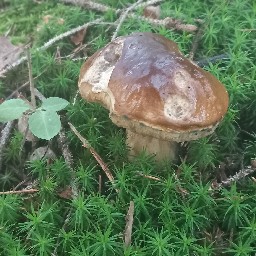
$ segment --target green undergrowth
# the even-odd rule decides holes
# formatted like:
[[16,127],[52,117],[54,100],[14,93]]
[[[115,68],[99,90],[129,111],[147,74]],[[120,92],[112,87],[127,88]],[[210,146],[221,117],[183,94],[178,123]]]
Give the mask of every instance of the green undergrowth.
[[[215,132],[210,136],[183,145],[179,163],[156,163],[154,158],[143,153],[132,161],[128,161],[127,154],[128,150],[125,144],[125,131],[112,124],[108,116],[108,111],[96,104],[89,103],[77,96],[77,82],[81,65],[87,57],[110,41],[115,28],[108,24],[92,26],[87,29],[84,41],[87,46],[75,56],[76,60],[72,60],[68,57],[76,47],[68,37],[56,42],[48,50],[35,51],[53,37],[87,22],[102,18],[107,22],[115,22],[116,14],[111,11],[105,14],[69,5],[63,5],[59,1],[5,0],[0,6],[0,34],[8,34],[14,44],[31,44],[33,72],[36,87],[47,97],[57,96],[67,99],[71,104],[61,113],[63,125],[73,157],[74,178],[65,161],[55,138],[49,142],[41,140],[36,142],[37,146],[49,146],[57,155],[56,160],[46,160],[28,161],[33,147],[28,141],[21,152],[23,137],[15,128],[2,155],[3,167],[0,173],[0,191],[13,190],[19,183],[18,190],[33,182],[40,192],[34,194],[12,195],[0,195],[0,255],[16,256],[27,255],[97,255],[101,256],[124,255],[164,255],[256,255],[256,183],[252,175],[219,190],[213,190],[212,185],[225,179],[250,164],[256,153],[256,59],[256,5],[254,1],[199,1],[166,1],[161,2],[161,19],[169,16],[180,19],[187,23],[196,24],[194,19],[203,19],[205,23],[202,36],[194,58],[198,60],[226,53],[230,58],[208,65],[205,69],[214,74],[227,88],[230,100],[228,113]],[[119,35],[126,35],[136,31],[147,31],[161,34],[177,42],[182,52],[188,56],[195,34],[172,30],[127,17],[120,29]],[[0,82],[0,97],[4,99],[29,78],[25,63],[8,73]],[[115,179],[114,183],[109,182],[101,168],[92,155],[82,144],[69,128],[67,122],[71,122],[96,150],[110,169]],[[131,200],[135,206],[132,239],[131,246],[125,248],[123,234],[126,223],[126,215]],[[100,2],[119,9],[128,5],[127,1],[117,1],[109,0]],[[74,198],[70,196],[71,179],[77,183],[78,193]],[[56,59],[56,47],[62,59]],[[25,89],[23,95],[29,98],[30,93]],[[47,24],[43,20],[46,15],[50,17]],[[141,15],[143,9],[137,9],[136,14]]]

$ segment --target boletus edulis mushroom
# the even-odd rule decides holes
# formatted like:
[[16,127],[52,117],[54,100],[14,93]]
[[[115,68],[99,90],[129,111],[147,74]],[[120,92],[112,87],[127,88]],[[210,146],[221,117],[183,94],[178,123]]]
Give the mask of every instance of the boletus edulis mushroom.
[[118,126],[125,128],[127,132],[127,144],[130,149],[130,155],[137,155],[140,151],[144,150],[150,154],[154,154],[158,160],[167,159],[176,159],[177,142],[191,141],[211,134],[222,119],[228,108],[228,94],[222,83],[210,73],[204,70],[182,55],[176,43],[160,35],[152,33],[135,33],[130,35],[117,38],[95,53],[85,62],[81,69],[79,81],[79,89],[82,97],[91,102],[98,102],[108,109],[111,120]]

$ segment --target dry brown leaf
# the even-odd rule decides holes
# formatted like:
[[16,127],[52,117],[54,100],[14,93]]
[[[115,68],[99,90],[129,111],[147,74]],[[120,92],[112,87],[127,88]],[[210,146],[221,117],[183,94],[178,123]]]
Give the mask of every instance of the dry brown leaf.
[[145,18],[159,19],[160,17],[160,6],[146,6],[143,11],[143,16],[147,17]]
[[31,155],[29,160],[32,161],[44,159],[56,159],[56,155],[48,146],[44,146],[42,147],[36,148]]
[[19,59],[19,57],[23,50],[23,47],[19,46],[16,46],[11,43],[8,37],[0,36],[0,71],[6,67],[6,66],[10,65]]
[[28,116],[26,115],[24,115],[18,119],[18,128],[19,132],[20,132],[24,135],[22,136],[26,136],[26,141],[35,141],[35,137],[28,128]]
[[52,20],[52,15],[46,15],[41,18],[43,18],[43,22],[46,24],[48,24],[50,20],[51,18]]
[[63,25],[65,21],[63,18],[57,18],[51,15],[46,15],[42,17],[43,22],[41,22],[43,23],[37,26],[37,30],[38,32],[42,29],[45,24],[46,24],[46,25],[50,23],[50,21],[53,21],[53,23],[61,25]]
[[72,34],[70,38],[72,42],[76,45],[78,45],[82,43],[84,38],[86,34],[86,30],[88,29],[83,29],[77,32],[73,35]]
[[[55,18],[51,15],[46,15],[44,16],[43,17],[43,22],[46,24],[48,24],[51,19],[57,19]],[[62,18],[58,18],[56,21],[57,24],[62,25],[64,23],[64,19]]]
[[65,199],[72,199],[72,194],[73,196],[72,189],[69,185],[68,187],[67,187],[58,193],[58,196]]

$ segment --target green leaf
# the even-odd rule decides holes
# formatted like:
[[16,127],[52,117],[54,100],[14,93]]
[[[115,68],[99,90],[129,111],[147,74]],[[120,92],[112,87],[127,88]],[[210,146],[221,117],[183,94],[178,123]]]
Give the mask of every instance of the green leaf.
[[54,111],[48,110],[38,110],[29,117],[29,128],[32,133],[39,138],[49,140],[55,136],[56,135],[57,135],[61,128],[60,116]]
[[67,100],[57,97],[50,97],[48,98],[44,100],[43,100],[41,108],[46,110],[57,111],[64,109],[69,103]]
[[20,118],[22,116],[24,112],[30,109],[31,109],[31,107],[21,99],[11,99],[3,102],[0,106],[0,122],[5,122]]

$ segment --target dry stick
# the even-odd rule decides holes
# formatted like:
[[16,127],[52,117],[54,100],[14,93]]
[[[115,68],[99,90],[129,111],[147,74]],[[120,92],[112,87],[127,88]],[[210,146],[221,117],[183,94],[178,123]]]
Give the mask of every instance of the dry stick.
[[142,8],[140,7],[145,7],[151,5],[153,5],[164,1],[162,0],[149,0],[143,3],[138,4],[137,7]]
[[34,90],[35,92],[34,82],[32,74],[32,65],[31,54],[29,49],[27,49],[27,57],[28,63],[29,79],[30,89],[31,99],[31,103],[34,110],[36,109],[36,105],[35,94]]
[[40,191],[37,189],[22,189],[24,190],[10,191],[0,192],[0,195],[4,195],[15,194],[22,194],[35,193]]
[[[65,230],[67,225],[70,220],[71,212],[71,208],[69,208],[67,215],[66,213],[66,218],[65,218],[63,226],[62,225],[62,230]],[[57,251],[61,243],[60,242],[61,237],[61,233],[59,233],[56,244],[55,248],[53,253],[51,253],[51,256],[57,256]]]
[[129,12],[136,8],[143,0],[138,0],[137,2],[133,4],[124,11],[121,15],[119,19],[118,25],[112,37],[111,41],[112,41],[116,38],[119,31]]
[[230,186],[233,182],[238,181],[243,178],[256,171],[256,168],[252,168],[252,166],[247,166],[246,168],[239,171],[234,175],[230,177],[226,180],[216,184],[212,184],[212,188],[209,189],[212,190],[217,190],[223,187],[225,187]]
[[[115,13],[119,13],[123,10],[117,9],[115,9],[109,6],[98,3],[94,2],[96,1],[92,1],[86,0],[88,1],[80,0],[60,0],[61,2],[71,4],[77,5],[81,7],[85,7],[89,9],[94,10],[101,12],[114,11]],[[144,7],[150,5],[151,5],[162,2],[164,0],[150,0],[143,3],[138,4],[137,8],[138,7]]]
[[[68,123],[71,129],[74,133],[80,140],[83,144],[84,147],[88,149],[99,164],[109,180],[112,184],[114,187],[114,178],[112,174],[109,169],[100,156],[95,150],[94,148],[90,146],[89,142],[81,135],[71,123]],[[115,188],[116,192],[120,192],[116,189]]]
[[4,149],[10,135],[11,131],[13,127],[14,121],[11,121],[7,122],[7,123],[4,128],[1,132],[0,145],[0,171],[1,173],[2,165],[3,149]]
[[101,12],[106,12],[112,10],[116,11],[114,9],[108,6],[88,0],[62,0],[60,1],[64,3],[76,5],[81,7],[85,7],[89,9]]
[[[42,46],[38,48],[35,49],[35,52],[39,52],[45,50],[58,41],[62,40],[62,39],[71,35],[83,29],[85,29],[92,25],[102,24],[113,25],[114,23],[103,22],[102,20],[104,19],[100,18],[94,21],[88,22],[82,25],[70,30],[55,37],[51,39]],[[0,76],[4,74],[8,71],[18,66],[27,60],[27,56],[23,56],[15,62],[8,66],[4,69],[0,71]]]
[[77,185],[75,181],[75,172],[73,168],[73,160],[72,155],[69,149],[67,139],[63,130],[62,129],[59,133],[58,142],[61,149],[66,163],[71,173],[71,180],[70,184],[72,192],[72,197],[75,198],[78,196],[78,190]]
[[118,25],[112,37],[111,41],[112,41],[116,38],[119,31],[122,25],[129,13],[131,11],[138,7],[138,5],[142,3],[144,1],[142,0],[138,0],[137,2],[133,4],[124,11],[121,15],[118,22]]
[[124,244],[126,247],[130,246],[131,242],[132,230],[133,223],[134,209],[134,202],[132,201],[130,201],[130,205],[126,216],[126,224],[124,232]]
[[99,173],[99,188],[98,189],[100,195],[102,192],[102,177]]
[[[21,90],[29,85],[30,81],[28,81],[26,82],[20,86],[8,96],[5,100],[11,99],[14,95],[15,95]],[[42,71],[41,73],[35,77],[34,76],[34,80],[41,76],[42,74],[46,72],[46,70]]]
[[146,178],[158,181],[162,181],[163,180],[159,178],[154,176],[148,175],[146,175],[140,172],[137,172],[138,174],[139,175]]
[[149,18],[144,17],[133,14],[130,14],[129,17],[131,17],[135,19],[137,19],[148,22],[149,23],[156,26],[163,26],[170,29],[174,29],[187,32],[193,32],[197,31],[198,27],[196,25],[190,24],[183,24],[181,20],[170,18],[172,17],[168,17],[162,20]]
[[203,32],[204,28],[204,24],[203,23],[199,23],[199,27],[195,36],[193,40],[191,50],[189,54],[189,59],[192,60],[193,60],[194,56],[195,53],[198,47],[200,39],[201,39]]

